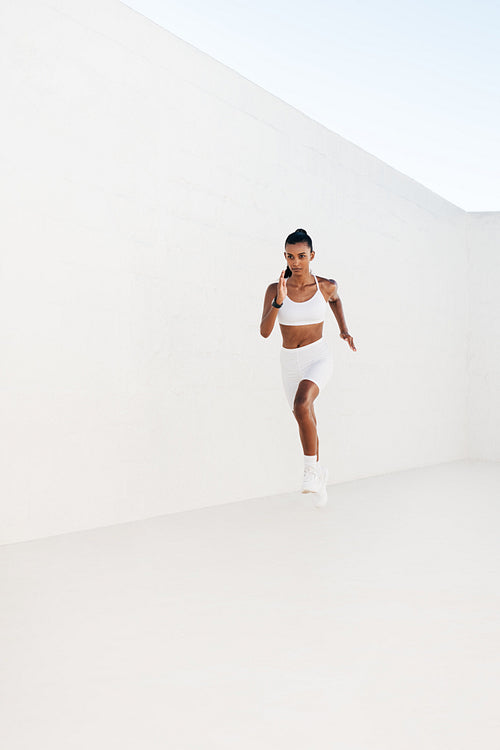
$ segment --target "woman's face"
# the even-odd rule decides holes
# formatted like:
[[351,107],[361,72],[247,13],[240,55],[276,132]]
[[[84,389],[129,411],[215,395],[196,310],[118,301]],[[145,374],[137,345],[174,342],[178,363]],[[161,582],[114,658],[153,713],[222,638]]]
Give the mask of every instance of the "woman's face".
[[285,253],[284,253],[287,264],[294,275],[300,275],[309,272],[309,264],[314,256],[314,251],[311,251],[307,242],[301,242],[294,244],[289,244],[285,246]]

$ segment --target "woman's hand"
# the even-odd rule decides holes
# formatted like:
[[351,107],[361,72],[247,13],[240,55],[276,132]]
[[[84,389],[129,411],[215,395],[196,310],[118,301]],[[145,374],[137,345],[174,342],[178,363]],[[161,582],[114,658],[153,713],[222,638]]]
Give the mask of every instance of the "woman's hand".
[[282,304],[287,295],[287,282],[284,275],[286,270],[283,270],[278,281],[278,288],[276,296],[276,304]]
[[357,351],[355,346],[354,344],[353,337],[347,332],[342,332],[339,334],[342,339],[347,340],[348,343],[350,347],[353,351]]

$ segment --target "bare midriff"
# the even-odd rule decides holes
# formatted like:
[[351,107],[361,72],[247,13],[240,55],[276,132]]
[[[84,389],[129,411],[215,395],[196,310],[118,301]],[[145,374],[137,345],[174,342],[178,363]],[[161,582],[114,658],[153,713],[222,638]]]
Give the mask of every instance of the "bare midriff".
[[322,337],[323,327],[323,322],[313,324],[292,326],[280,324],[280,327],[283,339],[283,348],[288,349],[293,349],[305,346],[318,340]]

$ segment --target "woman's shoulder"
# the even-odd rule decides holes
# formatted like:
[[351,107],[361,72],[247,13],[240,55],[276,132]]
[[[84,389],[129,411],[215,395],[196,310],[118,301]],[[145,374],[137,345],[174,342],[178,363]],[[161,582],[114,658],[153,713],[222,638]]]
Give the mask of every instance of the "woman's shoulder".
[[276,282],[272,282],[274,283],[269,284],[267,288],[266,287],[265,298],[264,296],[265,301],[264,304],[269,304],[270,300],[271,300],[277,295],[278,289],[278,283]]
[[320,276],[317,276],[318,282],[321,290],[324,295],[329,300],[335,300],[337,297],[336,290],[337,292],[337,282],[333,279]]
[[316,276],[320,285],[324,286],[326,288],[328,287],[333,289],[334,286],[337,286],[337,282],[333,279],[320,276]]

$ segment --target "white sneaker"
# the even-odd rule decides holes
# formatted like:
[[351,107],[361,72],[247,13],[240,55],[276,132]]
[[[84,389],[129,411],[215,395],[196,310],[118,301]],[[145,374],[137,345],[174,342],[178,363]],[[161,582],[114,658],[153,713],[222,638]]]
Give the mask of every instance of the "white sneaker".
[[325,468],[320,470],[323,484],[322,488],[315,494],[314,499],[314,507],[319,508],[324,507],[328,501],[328,497],[327,493],[326,484],[328,477],[328,469]]
[[326,506],[328,500],[328,496],[326,486],[326,478],[325,481],[325,485],[322,490],[314,495],[314,507],[319,508]]
[[324,470],[311,466],[305,466],[304,471],[302,493],[313,493],[320,492],[324,485]]

